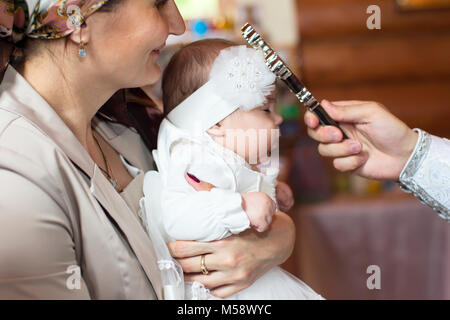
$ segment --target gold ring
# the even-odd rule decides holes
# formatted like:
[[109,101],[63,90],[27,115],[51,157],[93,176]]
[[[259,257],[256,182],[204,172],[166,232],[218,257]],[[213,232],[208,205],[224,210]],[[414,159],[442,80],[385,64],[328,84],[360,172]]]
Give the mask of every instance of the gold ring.
[[205,255],[201,255],[201,266],[200,264],[201,271],[204,275],[208,275],[209,273],[209,271],[206,266],[205,261]]

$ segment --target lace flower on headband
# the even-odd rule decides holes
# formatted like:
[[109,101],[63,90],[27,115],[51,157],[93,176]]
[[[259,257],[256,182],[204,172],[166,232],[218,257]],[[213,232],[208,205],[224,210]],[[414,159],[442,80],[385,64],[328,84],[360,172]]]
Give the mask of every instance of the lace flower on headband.
[[214,84],[214,88],[217,94],[230,103],[240,107],[243,111],[248,111],[263,104],[267,101],[266,97],[276,88],[274,84],[276,77],[267,67],[261,52],[242,45],[243,46],[235,46],[222,50],[213,65],[210,75],[209,83]]
[[276,77],[266,65],[261,52],[242,46],[235,46],[222,50],[216,59],[211,70],[209,81],[197,90],[170,112],[167,118],[172,124],[181,129],[188,131],[193,134],[201,134],[240,108],[245,111],[261,106],[267,101],[266,97],[274,90]]

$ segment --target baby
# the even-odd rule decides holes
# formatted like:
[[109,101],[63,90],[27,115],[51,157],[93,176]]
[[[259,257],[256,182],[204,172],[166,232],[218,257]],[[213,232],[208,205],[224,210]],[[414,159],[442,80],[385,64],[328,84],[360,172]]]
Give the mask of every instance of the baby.
[[[276,189],[278,170],[278,151],[279,129],[282,119],[274,110],[276,97],[275,77],[266,66],[262,54],[258,51],[223,40],[203,40],[186,46],[174,55],[164,73],[163,80],[163,95],[166,117],[161,126],[158,137],[158,148],[153,153],[159,172],[151,172],[146,175],[144,186],[144,205],[149,224],[149,233],[154,241],[158,232],[162,236],[160,252],[163,257],[159,267],[164,271],[176,270],[177,274],[168,277],[178,284],[172,286],[169,280],[164,280],[170,295],[175,296],[174,289],[179,283],[182,273],[174,260],[169,258],[163,242],[178,240],[213,241],[253,228],[259,232],[267,230],[277,209]],[[230,299],[322,299],[319,295],[298,279],[277,267],[271,270],[251,286],[235,295]],[[213,298],[199,283],[187,287],[184,298],[197,299]],[[188,184],[186,177],[212,184],[215,188],[208,192],[197,192]]]

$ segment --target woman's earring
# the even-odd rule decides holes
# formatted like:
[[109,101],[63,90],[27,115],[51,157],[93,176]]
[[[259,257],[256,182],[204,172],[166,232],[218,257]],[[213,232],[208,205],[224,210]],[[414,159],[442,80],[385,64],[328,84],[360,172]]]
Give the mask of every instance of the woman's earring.
[[85,46],[83,42],[80,43],[79,53],[79,57],[81,58],[85,58],[87,55]]
[[80,28],[80,39],[79,56],[81,58],[86,58],[87,54],[84,42],[82,40],[82,25]]

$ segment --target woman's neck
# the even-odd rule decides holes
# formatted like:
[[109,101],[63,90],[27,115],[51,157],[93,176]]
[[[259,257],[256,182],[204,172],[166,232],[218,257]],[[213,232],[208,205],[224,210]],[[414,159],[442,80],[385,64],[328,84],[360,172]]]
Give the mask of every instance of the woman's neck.
[[24,77],[31,85],[47,102],[56,112],[75,135],[87,151],[90,144],[91,136],[91,121],[103,104],[114,94],[115,90],[111,88],[106,88],[101,81],[94,81],[93,78],[79,71],[67,70],[62,69],[52,62],[39,60],[41,61],[31,61],[25,64],[22,73]]

